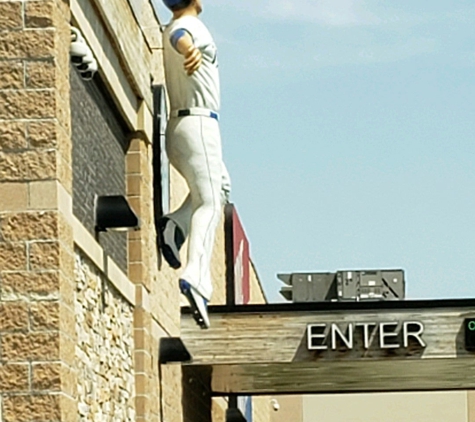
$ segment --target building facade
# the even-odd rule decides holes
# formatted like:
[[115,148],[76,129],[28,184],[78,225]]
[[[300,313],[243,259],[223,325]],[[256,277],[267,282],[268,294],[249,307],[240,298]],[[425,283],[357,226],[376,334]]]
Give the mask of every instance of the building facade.
[[[208,387],[178,364],[163,364],[160,359],[160,340],[181,337],[181,299],[177,285],[177,273],[168,267],[157,252],[155,224],[156,212],[177,206],[187,193],[186,185],[162,155],[164,118],[166,114],[166,100],[156,95],[165,84],[163,72],[160,16],[149,0],[0,0],[0,422],[57,421],[219,422],[229,420],[231,402],[236,402],[242,414],[256,422],[409,421],[475,422],[475,401],[472,392],[403,395],[252,397],[213,397]],[[254,267],[245,257],[248,252],[241,225],[224,215],[215,242],[212,271],[215,288],[213,304],[236,303],[262,304],[266,301]],[[140,219],[140,230],[126,232],[97,232],[94,212],[98,197],[123,196]],[[88,46],[99,71],[92,77],[72,63],[70,52],[73,27]],[[229,280],[234,280],[233,290],[229,290]]]
[[[296,422],[339,422],[343,421],[360,422],[475,422],[474,404],[475,396],[472,391],[455,391],[356,394],[334,394],[281,396],[273,398],[279,402],[279,411],[274,413],[271,418],[271,422],[284,422],[290,419]],[[303,273],[281,274],[277,277],[286,284],[281,290],[282,296],[295,303],[314,302],[354,302],[400,300],[405,299],[405,282],[403,270],[351,271],[346,270],[333,273]]]
[[[164,86],[160,17],[149,0],[14,0],[0,2],[0,422],[27,421],[225,421],[229,399],[213,398],[203,385],[186,376],[180,365],[160,365],[159,344],[162,338],[180,337],[180,297],[176,273],[163,262],[157,250],[154,222],[156,210],[163,206],[175,207],[186,194],[186,184],[162,158],[157,171],[157,146],[161,144],[165,101],[157,104],[154,87]],[[94,210],[98,196],[124,196],[140,220],[140,230],[125,232],[97,232]],[[226,239],[224,216],[216,240],[212,270],[215,284],[214,304],[226,303]],[[97,62],[98,72],[92,77],[71,63],[70,43],[78,33]],[[269,422],[271,408],[268,397],[253,399],[253,421]],[[264,303],[265,299],[256,273],[250,265],[248,303]]]
[[472,391],[455,391],[451,392],[426,392],[358,394],[343,395],[339,394],[329,395],[283,396],[276,397],[281,409],[271,415],[271,422],[284,422],[290,420],[297,422],[339,422],[343,421],[360,422],[397,422],[401,421],[414,422],[471,422],[475,421],[474,396]]

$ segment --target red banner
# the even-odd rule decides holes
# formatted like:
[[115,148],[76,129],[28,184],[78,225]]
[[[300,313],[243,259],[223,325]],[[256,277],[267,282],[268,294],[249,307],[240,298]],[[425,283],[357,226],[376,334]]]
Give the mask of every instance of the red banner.
[[234,305],[244,305],[249,303],[250,299],[250,261],[249,242],[246,235],[238,215],[236,209],[231,203],[226,206],[226,222],[227,252],[228,260],[227,264],[228,268],[228,288],[230,292],[233,292],[232,301]]

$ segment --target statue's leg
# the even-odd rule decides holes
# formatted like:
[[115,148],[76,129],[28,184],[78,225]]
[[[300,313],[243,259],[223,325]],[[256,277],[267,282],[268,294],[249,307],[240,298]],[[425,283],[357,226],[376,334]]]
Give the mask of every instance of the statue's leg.
[[192,211],[189,238],[187,263],[182,274],[180,284],[182,291],[189,300],[199,324],[205,327],[210,326],[206,311],[206,303],[211,297],[213,288],[210,273],[210,262],[214,244],[215,232],[221,216],[223,181],[223,168],[220,136],[218,123],[215,119],[199,116],[188,116],[180,119],[174,119],[170,128],[171,132],[167,146],[170,161],[186,180],[190,191],[191,207]]

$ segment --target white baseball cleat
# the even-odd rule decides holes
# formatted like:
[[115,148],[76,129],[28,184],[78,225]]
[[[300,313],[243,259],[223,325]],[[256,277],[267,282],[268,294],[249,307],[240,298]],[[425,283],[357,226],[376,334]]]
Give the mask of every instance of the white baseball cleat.
[[207,329],[210,328],[210,323],[208,314],[207,309],[207,305],[208,301],[195,290],[186,280],[180,279],[179,283],[181,292],[189,301],[192,312],[193,317],[198,325],[203,329]]

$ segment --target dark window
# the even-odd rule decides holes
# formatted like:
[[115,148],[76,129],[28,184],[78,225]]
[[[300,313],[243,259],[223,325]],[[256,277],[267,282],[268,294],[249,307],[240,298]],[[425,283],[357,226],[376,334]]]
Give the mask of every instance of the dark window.
[[[76,70],[72,66],[70,71],[71,89],[71,113],[73,148],[72,154],[73,160],[73,210],[74,214],[90,232],[94,235],[94,201],[95,195],[126,195],[125,171],[125,157],[128,146],[128,129],[103,82],[97,73],[92,81],[83,81]],[[115,232],[100,233],[100,242],[106,252],[120,267],[123,271],[127,272],[127,234]]]

